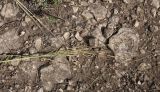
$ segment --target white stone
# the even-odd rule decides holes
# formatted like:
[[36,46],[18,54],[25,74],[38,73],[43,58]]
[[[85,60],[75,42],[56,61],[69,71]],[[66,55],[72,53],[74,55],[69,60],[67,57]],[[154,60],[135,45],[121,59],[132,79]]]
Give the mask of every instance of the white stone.
[[137,21],[135,21],[134,27],[139,27],[139,22]]
[[71,34],[69,33],[71,32],[65,32],[63,36],[65,40],[68,40],[69,39]]
[[75,35],[75,36],[78,41],[82,41],[83,39],[80,35],[78,31]]
[[35,47],[39,52],[42,48],[42,46],[43,42],[41,37],[40,37],[36,39],[35,42]]
[[80,7],[73,6],[72,9],[73,7],[73,12],[76,13],[77,13],[77,12],[79,8]]

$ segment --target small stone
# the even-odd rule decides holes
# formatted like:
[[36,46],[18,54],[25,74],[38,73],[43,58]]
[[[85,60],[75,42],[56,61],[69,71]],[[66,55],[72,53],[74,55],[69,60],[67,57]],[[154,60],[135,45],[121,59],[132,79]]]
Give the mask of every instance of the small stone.
[[94,3],[96,1],[94,0],[89,0],[89,3]]
[[43,42],[41,37],[40,37],[36,39],[35,42],[35,47],[39,52],[42,48],[42,46]]
[[5,4],[2,9],[1,11],[1,15],[6,18],[9,18],[14,17],[18,14],[19,10],[19,9],[12,4],[10,3],[6,4]]
[[116,9],[114,9],[114,14],[118,14],[120,12]]
[[63,89],[62,90],[60,87],[59,92],[64,92]]
[[30,48],[29,50],[30,54],[34,54],[38,52],[37,51],[35,48]]
[[75,35],[75,37],[78,41],[82,41],[83,39],[80,35],[80,33],[78,31]]
[[124,0],[122,1],[128,4],[132,2],[132,0]]
[[38,92],[44,92],[43,88],[41,88],[36,91]]
[[151,64],[147,63],[149,64],[145,63],[141,63],[138,67],[138,70],[143,71],[150,69],[152,67]]
[[30,17],[26,16],[25,18],[25,22],[28,23],[31,21]]
[[82,13],[82,17],[83,16],[88,20],[94,17],[93,16],[88,10],[86,10]]
[[19,36],[21,36],[25,35],[26,32],[25,31],[21,31]]
[[143,54],[147,53],[146,52],[144,49],[140,49],[140,53]]
[[94,4],[94,6],[93,4],[91,8],[90,6],[91,13],[92,12],[95,17],[97,21],[101,20],[105,18],[107,13],[108,13],[108,9],[103,6],[99,4]]
[[158,9],[160,6],[160,0],[152,0],[152,3],[151,4]]
[[154,7],[151,11],[151,12],[154,18],[155,16],[156,18],[157,11]]
[[73,7],[73,12],[76,13],[77,13],[77,12],[79,8],[80,7],[73,6],[72,9]]
[[32,28],[34,31],[39,29],[38,28],[37,26],[33,26],[33,28]]
[[27,25],[25,21],[21,22],[21,25],[24,27]]
[[7,67],[9,68],[9,70],[13,71],[14,69],[14,67],[12,66]]
[[135,21],[134,27],[139,27],[139,22],[137,21]]
[[69,39],[71,34],[69,33],[71,32],[66,32],[66,34],[65,32],[63,36],[65,40],[68,40]]

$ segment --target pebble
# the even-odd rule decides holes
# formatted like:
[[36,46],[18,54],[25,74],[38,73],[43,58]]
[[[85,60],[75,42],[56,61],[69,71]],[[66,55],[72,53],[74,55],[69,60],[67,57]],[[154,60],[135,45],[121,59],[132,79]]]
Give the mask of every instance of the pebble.
[[139,27],[139,23],[140,22],[136,21],[135,20],[134,27]]
[[151,64],[147,63],[142,63],[138,66],[138,70],[143,71],[150,69],[152,67]]
[[88,20],[94,17],[93,16],[88,10],[84,10],[86,11],[83,11],[82,16],[86,18]]
[[72,9],[73,7],[73,12],[76,13],[77,13],[77,12],[79,8],[80,7],[73,6]]
[[78,41],[82,41],[83,39],[80,35],[78,31],[75,35],[75,37]]
[[29,16],[25,16],[25,22],[28,23],[31,21],[30,17]]
[[38,92],[44,92],[43,89],[44,88],[41,88],[36,91]]
[[151,11],[151,12],[154,18],[155,16],[156,18],[157,11],[154,7]]
[[133,1],[131,0],[123,0],[123,2],[125,2],[127,4],[131,3]]
[[40,37],[36,39],[35,42],[35,47],[39,52],[42,48],[42,46],[43,42],[41,37]]
[[71,32],[65,32],[63,36],[65,40],[68,40],[69,39],[71,34],[69,33]]
[[19,10],[17,7],[14,7],[16,6],[10,3],[7,4],[5,4],[2,9],[1,11],[1,15],[6,18],[9,18],[14,17],[18,14]]

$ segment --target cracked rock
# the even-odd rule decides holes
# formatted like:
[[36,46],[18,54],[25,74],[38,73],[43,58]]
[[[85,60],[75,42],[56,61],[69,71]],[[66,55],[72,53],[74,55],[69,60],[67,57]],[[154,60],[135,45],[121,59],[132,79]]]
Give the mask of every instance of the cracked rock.
[[5,4],[2,9],[1,11],[1,15],[6,18],[8,18],[15,17],[19,11],[19,9],[14,5],[10,3],[6,4]]
[[71,77],[71,73],[70,66],[67,60],[65,59],[67,58],[57,57],[56,57],[54,61],[53,60],[52,65],[50,65],[40,70],[41,74],[40,78],[42,82],[42,84],[45,90],[47,91],[51,91],[54,86],[54,84],[59,83],[61,83],[66,79],[70,77]]
[[128,28],[121,28],[118,32],[117,34],[110,38],[109,42],[109,46],[113,51],[115,55],[115,58],[117,62],[124,63],[126,65],[128,64],[127,61],[131,60],[133,57],[137,55],[138,48],[139,44],[139,39],[140,41],[138,33],[136,33],[136,31],[132,29]]

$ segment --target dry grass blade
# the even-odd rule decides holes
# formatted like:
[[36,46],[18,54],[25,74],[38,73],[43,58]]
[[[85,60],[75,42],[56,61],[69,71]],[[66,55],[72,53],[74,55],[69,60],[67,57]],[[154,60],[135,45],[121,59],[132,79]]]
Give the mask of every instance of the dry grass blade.
[[12,61],[29,61],[31,59],[35,59],[42,58],[40,59],[44,58],[42,59],[46,58],[44,59],[49,58],[51,58],[57,56],[63,57],[68,56],[84,55],[95,55],[96,53],[90,51],[80,49],[76,50],[60,50],[56,52],[52,52],[42,55],[31,55],[27,56],[15,55],[5,55],[9,57],[12,56],[16,57],[15,58],[7,60],[9,59],[7,59],[3,61],[0,61],[2,63],[8,63]]
[[14,0],[19,7],[30,17],[41,30],[42,32],[43,30],[43,28],[50,32],[52,32],[39,20],[41,19],[39,19],[29,10],[18,0]]

